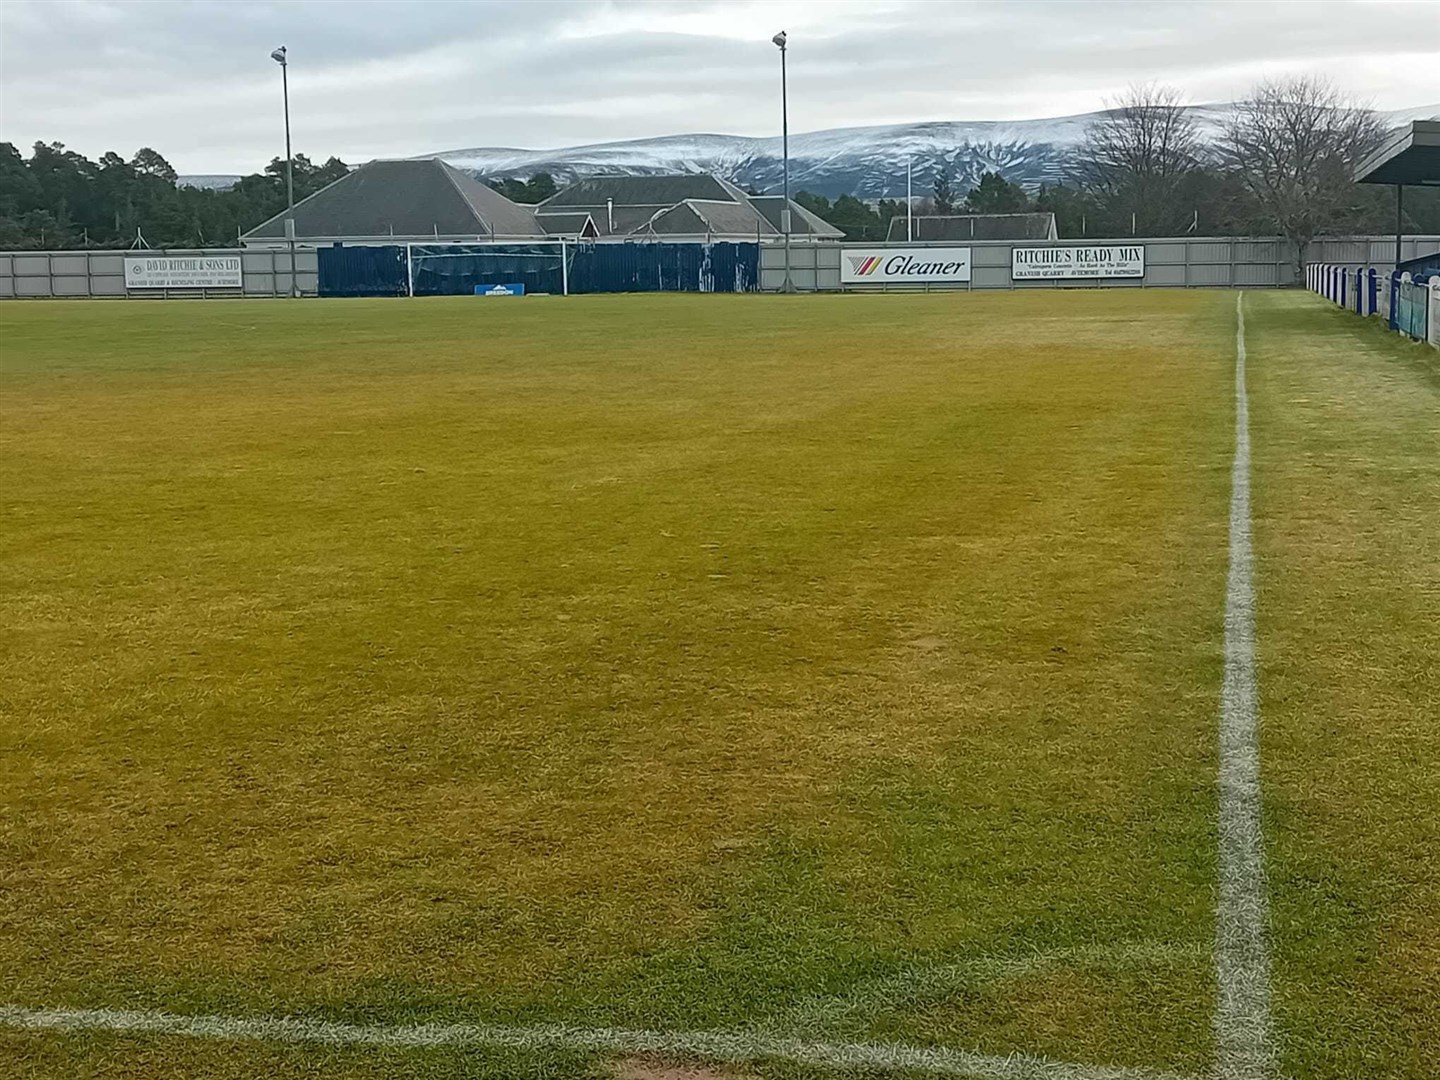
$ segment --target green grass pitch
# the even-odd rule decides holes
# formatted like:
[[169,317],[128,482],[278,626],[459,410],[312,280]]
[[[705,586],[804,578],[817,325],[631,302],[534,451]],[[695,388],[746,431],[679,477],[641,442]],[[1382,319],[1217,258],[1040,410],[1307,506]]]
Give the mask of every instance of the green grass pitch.
[[[177,1015],[728,1033],[951,1050],[1207,1076],[1214,1058],[1217,726],[1234,424],[1234,293],[1092,290],[961,295],[782,297],[683,296],[288,302],[4,303],[0,322],[0,1007],[151,1010]],[[1264,810],[1277,1078],[1426,1080],[1440,1070],[1440,362],[1305,293],[1247,294]],[[645,1073],[633,1054],[586,1045],[379,1047],[105,1031],[30,1031],[0,1024],[0,1074],[9,1077],[597,1077]],[[872,1075],[772,1056],[669,1072],[643,1054],[652,1075],[790,1078]]]

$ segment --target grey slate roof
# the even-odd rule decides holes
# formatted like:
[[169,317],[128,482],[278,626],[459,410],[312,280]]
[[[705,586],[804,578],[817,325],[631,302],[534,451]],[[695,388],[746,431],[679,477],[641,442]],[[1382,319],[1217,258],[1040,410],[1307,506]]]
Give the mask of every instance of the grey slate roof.
[[[552,214],[584,211],[590,214],[601,236],[722,236],[737,239],[774,238],[780,234],[782,196],[750,196],[731,182],[706,173],[650,176],[596,176],[581,180],[559,191],[536,209],[541,220]],[[842,239],[843,233],[791,200],[793,234],[824,239]]]
[[[603,210],[608,200],[612,200],[616,206],[649,207],[654,211],[671,207],[688,199],[715,200],[738,202],[745,198],[743,191],[727,181],[709,174],[679,174],[652,176],[594,176],[569,185],[540,204],[546,209],[585,208],[593,213],[597,207]],[[602,224],[600,217],[596,216],[597,226]]]
[[[530,208],[518,205],[472,177],[436,159],[371,161],[295,205],[296,236],[302,238],[481,236],[503,238],[538,238],[546,236]],[[284,212],[244,234],[246,239],[284,239]]]
[[[1043,241],[1057,239],[1054,216],[1051,212],[982,215],[916,216],[913,221],[913,240],[918,241],[1019,240]],[[907,238],[906,217],[899,215],[890,220],[887,242],[904,242]]]
[[598,229],[593,220],[593,215],[586,211],[537,214],[536,221],[547,235],[595,237],[598,233]]
[[700,234],[749,240],[761,239],[776,236],[776,232],[758,211],[746,202],[734,202],[718,200],[687,200],[656,216],[647,228],[642,228],[636,235],[645,235],[652,231],[658,235],[695,235]]
[[[649,221],[666,208],[660,207],[637,207],[613,206],[551,208],[542,203],[537,209],[537,220],[544,226],[544,222],[555,217],[569,217],[576,214],[589,216],[594,223],[598,236],[625,235],[637,230],[642,230]],[[612,219],[614,226],[613,233],[609,226]]]
[[704,202],[691,200],[690,204],[715,233],[743,236],[748,238],[776,235],[776,231],[754,205],[753,201],[748,199],[743,202]]
[[642,237],[652,233],[662,235],[688,235],[703,234],[710,231],[705,221],[690,202],[682,202],[658,214],[635,234]]
[[[827,222],[792,199],[790,203],[792,236],[808,236],[826,239],[841,239],[845,235],[843,231]],[[783,195],[749,196],[748,200],[761,213],[778,234],[781,230],[781,211],[785,201]]]

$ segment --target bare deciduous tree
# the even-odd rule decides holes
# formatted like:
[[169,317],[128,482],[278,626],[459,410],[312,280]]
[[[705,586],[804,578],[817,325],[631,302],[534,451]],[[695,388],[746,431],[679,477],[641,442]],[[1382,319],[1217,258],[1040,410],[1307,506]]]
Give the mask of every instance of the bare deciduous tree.
[[1073,171],[1084,188],[1091,192],[1116,225],[1150,235],[1178,232],[1190,225],[1194,209],[1188,196],[1192,179],[1202,170],[1206,150],[1201,130],[1177,89],[1150,84],[1132,87],[1091,125],[1074,157]]
[[1324,78],[1305,76],[1261,82],[1247,99],[1237,104],[1222,137],[1220,148],[1223,164],[1237,177],[1246,193],[1283,234],[1296,245],[1298,261],[1303,269],[1307,245],[1320,233],[1352,227],[1362,214],[1365,201],[1352,176],[1356,164],[1380,146],[1387,130],[1374,112],[1358,106]]

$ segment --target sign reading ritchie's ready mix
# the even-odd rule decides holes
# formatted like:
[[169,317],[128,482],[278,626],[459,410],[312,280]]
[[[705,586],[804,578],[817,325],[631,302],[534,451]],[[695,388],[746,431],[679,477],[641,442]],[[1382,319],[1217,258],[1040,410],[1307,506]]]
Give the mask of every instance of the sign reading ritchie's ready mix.
[[1098,278],[1140,278],[1145,274],[1144,245],[1017,247],[1012,250],[1012,280]]

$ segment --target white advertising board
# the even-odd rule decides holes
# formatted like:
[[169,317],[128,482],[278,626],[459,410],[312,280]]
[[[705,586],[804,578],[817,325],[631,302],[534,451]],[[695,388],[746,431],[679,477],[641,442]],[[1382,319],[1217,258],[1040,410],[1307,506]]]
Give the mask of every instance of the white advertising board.
[[874,284],[897,283],[915,284],[957,282],[962,283],[971,281],[971,251],[970,247],[950,248],[922,247],[859,249],[846,247],[842,251],[841,284]]
[[1099,278],[1138,278],[1144,276],[1144,245],[1017,247],[1012,249],[1012,280]]
[[241,258],[238,254],[217,256],[126,256],[124,260],[125,285],[127,289],[170,288],[241,288],[243,283]]

